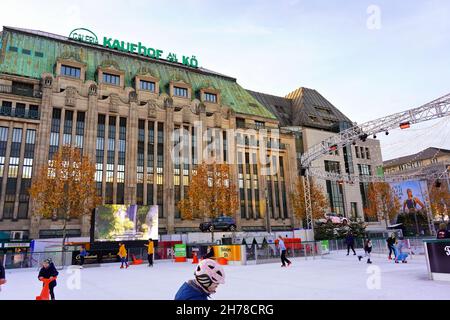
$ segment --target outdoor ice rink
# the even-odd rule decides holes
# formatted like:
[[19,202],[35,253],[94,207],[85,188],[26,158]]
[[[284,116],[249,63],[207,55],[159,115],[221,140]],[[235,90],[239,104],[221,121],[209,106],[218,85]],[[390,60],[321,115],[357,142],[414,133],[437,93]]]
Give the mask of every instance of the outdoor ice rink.
[[[360,262],[354,255],[346,256],[344,252],[336,252],[321,258],[304,260],[300,258],[292,259],[293,265],[288,268],[281,268],[279,263],[241,266],[225,266],[226,284],[219,287],[217,294],[211,297],[216,300],[225,299],[259,299],[263,300],[284,299],[339,299],[343,300],[356,299],[448,299],[450,295],[450,282],[440,282],[428,280],[427,269],[424,258],[419,256],[415,257],[406,264],[396,264],[382,256],[372,255],[373,265],[368,265],[364,260]],[[131,299],[153,299],[172,300],[181,283],[192,278],[195,266],[190,263],[174,263],[170,261],[157,261],[152,269],[145,265],[131,266],[127,269],[119,269],[118,264],[111,264],[100,267],[85,268],[70,274],[67,270],[61,270],[55,291],[57,299],[85,299],[89,300],[102,299],[114,300]],[[37,279],[38,270],[34,269],[26,270],[7,270],[7,282],[0,293],[0,300],[17,299],[33,299],[40,293],[41,284]]]

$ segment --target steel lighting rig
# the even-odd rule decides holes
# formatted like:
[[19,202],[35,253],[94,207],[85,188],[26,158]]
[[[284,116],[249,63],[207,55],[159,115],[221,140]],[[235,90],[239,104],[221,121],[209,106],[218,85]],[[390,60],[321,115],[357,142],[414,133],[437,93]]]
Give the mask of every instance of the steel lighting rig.
[[[369,136],[376,136],[376,134],[384,132],[387,136],[390,130],[399,128],[404,129],[408,128],[413,124],[419,123],[448,116],[450,115],[450,93],[422,106],[394,114],[358,125],[342,131],[309,148],[301,157],[301,171],[304,173],[305,179],[303,179],[305,194],[305,203],[307,227],[314,232],[313,226],[312,209],[310,187],[310,176],[314,176],[330,180],[352,183],[356,181],[365,182],[389,182],[409,180],[413,178],[420,178],[417,176],[406,175],[378,176],[365,176],[331,173],[333,172],[326,172],[311,168],[311,163],[332,151],[354,143],[358,140],[366,141]],[[437,180],[446,177],[450,174],[446,171],[435,175]],[[424,177],[430,178],[430,175],[423,174]]]

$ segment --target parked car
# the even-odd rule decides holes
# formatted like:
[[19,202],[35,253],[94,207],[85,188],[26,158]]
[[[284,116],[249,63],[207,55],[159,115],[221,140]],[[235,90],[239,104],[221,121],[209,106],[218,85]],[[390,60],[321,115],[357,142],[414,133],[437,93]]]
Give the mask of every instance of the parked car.
[[348,218],[345,217],[341,214],[337,214],[333,212],[329,212],[324,214],[324,218],[320,219],[319,218],[319,222],[326,223],[329,221],[336,224],[340,224],[345,222],[349,223],[350,222]]
[[202,232],[208,231],[212,232],[213,231],[219,230],[226,231],[235,231],[236,229],[236,224],[235,220],[231,217],[228,217],[225,216],[221,217],[215,218],[208,222],[205,222],[201,223],[199,227]]

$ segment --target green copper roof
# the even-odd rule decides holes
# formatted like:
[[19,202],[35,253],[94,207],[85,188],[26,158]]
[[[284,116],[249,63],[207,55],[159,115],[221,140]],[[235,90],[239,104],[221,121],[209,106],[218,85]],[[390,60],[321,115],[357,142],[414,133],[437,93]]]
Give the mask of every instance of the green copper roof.
[[167,93],[170,80],[182,80],[191,85],[193,90],[193,97],[198,97],[200,88],[212,87],[220,90],[223,104],[229,106],[237,113],[259,116],[272,119],[277,119],[274,115],[243,88],[236,83],[235,79],[203,69],[192,69],[170,63],[157,61],[139,56],[119,52],[111,49],[78,43],[65,37],[32,30],[28,30],[5,27],[2,34],[0,62],[0,72],[40,79],[43,72],[54,73],[56,60],[61,57],[70,57],[87,64],[86,80],[96,80],[96,71],[98,66],[112,64],[116,65],[121,70],[125,72],[125,86],[132,87],[133,77],[144,70],[149,72],[160,79],[160,90]]

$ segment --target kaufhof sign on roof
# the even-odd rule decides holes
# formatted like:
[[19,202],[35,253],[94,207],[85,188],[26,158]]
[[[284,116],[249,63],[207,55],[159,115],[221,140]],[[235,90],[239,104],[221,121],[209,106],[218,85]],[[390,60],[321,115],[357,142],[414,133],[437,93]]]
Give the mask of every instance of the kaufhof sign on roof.
[[169,62],[181,63],[186,66],[194,68],[198,68],[198,61],[193,54],[191,57],[182,55],[180,61],[177,56],[177,55],[171,52],[165,54],[163,50],[144,45],[140,42],[136,43],[127,42],[117,39],[109,37],[103,37],[102,43],[99,43],[97,35],[88,29],[84,28],[78,28],[71,31],[69,35],[70,39],[86,43],[100,45],[107,48],[115,49],[122,52],[132,53],[156,59],[171,61]]

